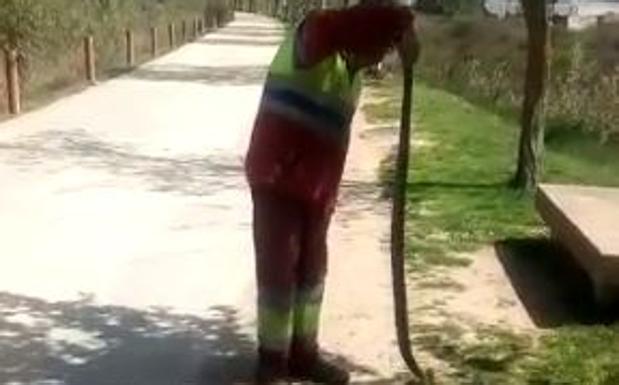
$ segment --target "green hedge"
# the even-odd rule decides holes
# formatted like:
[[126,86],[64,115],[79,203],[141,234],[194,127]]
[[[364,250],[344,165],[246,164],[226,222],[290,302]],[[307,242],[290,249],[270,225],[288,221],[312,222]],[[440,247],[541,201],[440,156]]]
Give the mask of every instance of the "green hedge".
[[[177,41],[180,41],[181,20],[187,20],[189,29],[194,18],[200,17],[205,19],[207,25],[223,24],[232,17],[233,0],[7,0],[3,0],[0,6],[0,48],[17,47],[21,55],[20,66],[22,77],[23,98],[26,103],[41,96],[77,83],[83,79],[83,61],[82,42],[85,35],[92,34],[95,40],[98,77],[105,77],[126,69],[124,31],[130,28],[135,34],[136,54],[138,63],[148,58],[150,49],[150,27],[158,27],[159,52],[164,52],[168,47],[167,24],[176,23]],[[0,111],[4,111],[5,93],[4,76],[0,76]],[[4,62],[0,66],[0,74],[4,74]]]

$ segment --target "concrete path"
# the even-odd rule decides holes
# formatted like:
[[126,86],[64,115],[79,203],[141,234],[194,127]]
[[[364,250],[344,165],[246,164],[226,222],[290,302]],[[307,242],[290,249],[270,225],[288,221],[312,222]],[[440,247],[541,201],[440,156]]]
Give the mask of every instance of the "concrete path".
[[[242,163],[266,68],[276,49],[283,28],[266,18],[241,14],[233,24],[121,77],[0,125],[0,380],[0,384],[103,385],[225,384],[245,381],[252,370],[254,315],[253,252],[250,227],[251,204],[242,171]],[[386,247],[387,207],[377,199],[375,169],[385,149],[369,146],[377,141],[356,136],[343,192],[343,203],[332,230],[332,262],[324,330],[325,346],[356,372],[358,380],[391,377],[398,368],[393,342]]]

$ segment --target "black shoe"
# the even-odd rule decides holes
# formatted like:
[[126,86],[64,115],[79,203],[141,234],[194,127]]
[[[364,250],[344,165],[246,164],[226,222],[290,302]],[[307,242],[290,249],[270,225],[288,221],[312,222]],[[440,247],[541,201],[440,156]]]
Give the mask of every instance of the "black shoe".
[[259,349],[258,356],[258,360],[255,377],[256,384],[261,385],[281,385],[288,384],[287,380],[288,376],[288,358],[286,354],[276,351],[271,351],[264,349]]
[[350,375],[345,369],[341,368],[334,364],[327,361],[322,358],[318,358],[309,363],[302,363],[290,365],[290,378],[296,381],[307,381],[319,384],[336,385],[347,385],[350,381]]
[[255,385],[288,385],[289,383],[286,379],[286,375],[280,372],[266,366],[258,366],[255,377]]

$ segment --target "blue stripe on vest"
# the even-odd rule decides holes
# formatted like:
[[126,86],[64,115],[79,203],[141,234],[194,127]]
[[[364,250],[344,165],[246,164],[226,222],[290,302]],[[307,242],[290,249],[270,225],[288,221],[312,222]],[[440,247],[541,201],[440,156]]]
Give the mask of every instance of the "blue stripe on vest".
[[342,113],[327,106],[321,104],[302,94],[291,89],[268,87],[265,90],[265,101],[269,101],[284,105],[294,109],[306,115],[310,120],[320,122],[328,126],[337,128],[344,131],[349,122],[349,118]]

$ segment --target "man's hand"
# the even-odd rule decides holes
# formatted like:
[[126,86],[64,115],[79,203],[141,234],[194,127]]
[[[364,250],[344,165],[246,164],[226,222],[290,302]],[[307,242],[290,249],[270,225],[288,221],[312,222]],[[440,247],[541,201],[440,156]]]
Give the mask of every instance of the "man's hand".
[[397,47],[399,55],[401,59],[403,67],[406,69],[412,68],[418,60],[420,53],[421,48],[418,40],[416,31],[415,27],[413,23],[409,29],[404,33],[400,42]]

